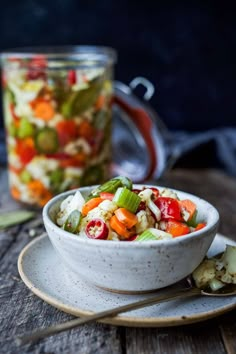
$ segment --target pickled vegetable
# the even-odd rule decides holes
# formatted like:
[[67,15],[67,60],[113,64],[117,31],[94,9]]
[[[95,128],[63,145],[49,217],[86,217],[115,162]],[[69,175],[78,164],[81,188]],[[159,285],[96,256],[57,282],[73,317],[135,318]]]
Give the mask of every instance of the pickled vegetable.
[[[93,189],[87,198],[84,198],[79,189],[74,196],[69,196],[61,203],[59,212],[56,219],[59,226],[62,226],[65,218],[74,210],[81,213],[81,221],[75,233],[80,237],[89,237],[89,238],[137,242],[165,240],[170,240],[176,237],[182,237],[191,232],[197,231],[205,227],[207,223],[202,220],[197,221],[195,227],[190,227],[187,222],[191,221],[191,215],[185,222],[181,209],[182,204],[176,193],[170,190],[164,189],[162,192],[155,188],[145,186],[141,189],[135,189],[131,180],[122,176],[118,176]],[[191,206],[194,211],[192,214],[193,218],[197,208],[196,204],[191,201]],[[235,257],[235,254],[230,253],[230,258]],[[172,197],[163,197],[163,195],[172,195]],[[212,286],[219,286],[215,282]],[[157,205],[162,209],[160,210]]]
[[125,208],[129,211],[133,213],[135,213],[141,201],[141,198],[135,193],[131,191],[125,187],[121,188],[118,188],[115,194],[113,201],[120,207]]
[[[111,100],[112,94],[111,69],[104,63],[99,66],[72,60],[62,61],[54,61],[42,55],[14,60],[7,56],[3,64],[4,86],[4,116],[7,135],[9,164],[9,183],[12,197],[28,204],[42,207],[49,198],[57,193],[82,186],[104,182],[109,176],[111,157]],[[34,181],[39,188],[34,195],[30,187]],[[118,186],[128,183],[125,178],[122,183],[117,181]]]

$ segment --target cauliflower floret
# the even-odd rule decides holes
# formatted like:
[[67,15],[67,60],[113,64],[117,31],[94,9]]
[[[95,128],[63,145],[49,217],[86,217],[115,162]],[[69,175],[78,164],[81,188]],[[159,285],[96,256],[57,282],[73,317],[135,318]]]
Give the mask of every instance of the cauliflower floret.
[[217,279],[225,283],[231,283],[236,284],[236,246],[227,245],[225,251],[220,260],[216,260],[216,268],[217,270],[216,275]]
[[153,213],[155,216],[157,221],[159,221],[161,218],[161,212],[160,210],[152,200],[153,191],[150,189],[148,188],[142,191],[138,194],[142,201],[146,202],[146,204]]
[[[118,207],[115,203],[109,200],[105,200],[102,202],[96,207],[90,211],[88,213],[86,217],[82,218],[79,228],[80,232],[84,232],[85,229],[87,224],[93,219],[98,218],[107,223],[108,228],[109,227],[108,222],[112,216],[114,212]],[[112,229],[111,231],[110,229],[108,239],[112,239],[116,240],[118,238],[118,234],[116,238],[116,236]]]
[[163,197],[168,197],[179,200],[179,199],[176,193],[173,191],[167,188],[166,188],[164,189],[160,192],[160,195]]
[[226,245],[226,249],[221,258],[219,259],[215,258],[209,259],[204,260],[195,270],[192,274],[195,283],[198,288],[205,288],[209,286],[213,292],[214,291],[218,290],[226,285],[231,283],[236,284],[236,246]]
[[110,229],[109,234],[107,239],[109,240],[116,241],[120,241],[119,237],[117,233]]
[[27,116],[32,116],[32,110],[30,106],[27,102],[18,102],[16,107],[15,108],[15,114],[19,116],[24,116],[29,117]]
[[19,170],[22,166],[22,164],[20,160],[18,155],[12,151],[9,155],[8,158],[9,163],[16,168],[19,168]]
[[216,272],[215,265],[215,261],[211,259],[205,259],[194,271],[192,274],[194,281],[197,287],[202,289],[206,288],[209,284],[209,282],[213,280],[215,277]]
[[160,221],[158,227],[157,228],[163,231],[165,231],[167,227],[167,222],[163,220],[164,221]]
[[77,178],[81,177],[82,173],[83,173],[83,169],[78,167],[67,167],[64,172],[65,179],[67,179],[74,180],[72,179]]
[[46,188],[50,188],[50,179],[48,175],[51,171],[55,170],[59,166],[59,162],[58,161],[54,159],[50,159],[50,163],[47,162],[49,161],[45,158],[40,156],[37,156],[31,160],[30,163],[27,164],[26,169],[34,179],[38,180],[37,179],[42,181]]
[[64,149],[67,154],[71,155],[75,155],[79,152],[82,151],[86,154],[89,155],[91,152],[91,147],[87,141],[83,138],[79,138],[75,141],[71,142],[66,145]]
[[61,226],[65,223],[70,213],[75,210],[79,210],[81,212],[83,206],[85,202],[85,201],[82,195],[79,191],[77,191],[74,196],[69,196],[62,202],[60,206],[60,210],[58,214],[57,213],[57,218],[56,220],[58,225]]
[[154,227],[155,222],[154,218],[153,218],[147,208],[146,210],[142,210],[137,213],[136,215],[138,219],[138,220],[135,226],[136,230],[136,233],[139,234],[143,232],[144,231],[149,228]]
[[44,81],[42,80],[36,80],[38,81],[33,81],[25,83],[21,84],[23,85],[18,85],[14,82],[10,82],[8,83],[10,88],[13,92],[16,97],[16,101],[18,102],[22,102],[27,103],[35,99],[40,91],[44,85]]
[[104,200],[104,201],[100,203],[97,207],[88,212],[86,219],[87,219],[87,222],[95,218],[99,218],[103,220],[105,222],[109,220],[112,216],[115,210],[118,208],[116,204],[112,201],[108,200]]
[[99,206],[102,210],[107,211],[113,214],[114,212],[118,207],[113,201],[107,200],[105,200],[99,204]]

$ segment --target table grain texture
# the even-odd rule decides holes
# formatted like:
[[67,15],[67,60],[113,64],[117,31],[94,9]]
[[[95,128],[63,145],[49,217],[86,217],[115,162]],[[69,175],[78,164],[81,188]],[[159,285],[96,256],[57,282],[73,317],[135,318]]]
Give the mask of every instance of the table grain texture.
[[[42,340],[35,344],[28,344],[19,348],[14,341],[15,336],[29,332],[39,327],[45,327],[74,318],[73,317],[56,309],[43,301],[30,292],[20,278],[17,269],[17,258],[22,249],[32,238],[30,231],[33,227],[36,231],[36,236],[44,231],[41,221],[41,213],[38,214],[39,225],[35,225],[33,221],[10,228],[5,231],[0,231],[0,354],[45,353],[69,353],[134,354],[145,353],[176,354],[204,354],[208,353],[221,354],[236,354],[236,310],[210,320],[190,325],[165,328],[128,328],[96,323],[82,326]],[[236,240],[236,179],[232,178],[217,170],[197,170],[175,169],[169,172],[158,184],[184,190],[206,199],[218,208],[221,218],[219,231],[232,239]],[[10,198],[7,185],[7,175],[3,166],[0,170],[0,212],[12,210],[22,207]]]

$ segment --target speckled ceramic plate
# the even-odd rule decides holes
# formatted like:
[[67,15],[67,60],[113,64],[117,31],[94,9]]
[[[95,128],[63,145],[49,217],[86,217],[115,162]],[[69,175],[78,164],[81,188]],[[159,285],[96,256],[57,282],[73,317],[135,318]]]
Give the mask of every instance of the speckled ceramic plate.
[[[90,314],[123,305],[149,297],[155,294],[135,295],[126,295],[109,292],[96,287],[91,284],[84,281],[64,266],[51,244],[47,236],[43,236],[34,240],[23,249],[18,260],[18,267],[20,275],[25,284],[32,292],[51,305],[65,312],[78,316],[85,317]],[[213,298],[211,297],[198,297],[182,300],[175,300],[128,312],[112,318],[101,321],[110,324],[137,327],[159,327],[180,325],[192,323],[208,319],[224,313],[236,307],[236,297]],[[211,256],[224,250],[226,243],[231,244],[236,244],[235,242],[219,234],[217,234],[208,254]],[[156,294],[165,292],[165,289],[157,291]]]

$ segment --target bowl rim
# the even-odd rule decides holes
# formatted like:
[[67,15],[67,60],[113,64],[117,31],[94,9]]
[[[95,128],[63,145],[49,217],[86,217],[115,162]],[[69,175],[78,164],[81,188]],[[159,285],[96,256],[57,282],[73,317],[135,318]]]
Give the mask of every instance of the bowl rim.
[[97,187],[97,185],[88,186],[82,187],[72,190],[67,191],[59,194],[50,199],[43,208],[42,215],[44,224],[55,230],[59,233],[61,237],[69,238],[83,244],[90,244],[95,246],[102,245],[114,248],[114,247],[123,248],[129,247],[138,248],[147,248],[152,247],[158,245],[164,245],[168,244],[168,246],[177,244],[185,243],[185,241],[189,240],[196,237],[204,237],[206,232],[210,231],[218,226],[220,219],[219,213],[217,209],[210,203],[204,199],[199,197],[196,195],[180,190],[165,186],[160,186],[155,184],[147,183],[148,184],[142,183],[144,184],[133,184],[133,188],[144,187],[152,187],[163,190],[164,189],[169,189],[174,192],[179,193],[183,193],[190,198],[192,197],[203,203],[208,207],[211,212],[213,216],[211,221],[207,223],[205,227],[199,230],[192,232],[181,237],[177,237],[170,239],[156,240],[152,240],[144,242],[131,242],[127,241],[105,240],[99,240],[80,237],[79,236],[66,231],[59,227],[56,223],[52,221],[49,215],[50,210],[58,201],[63,200],[70,195],[75,194],[77,190],[83,192]]

